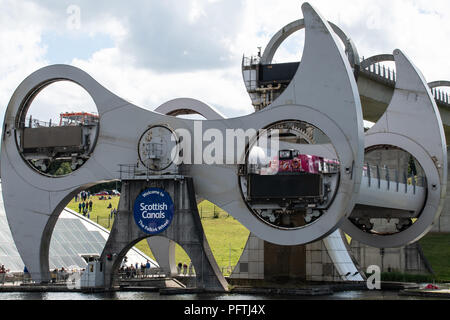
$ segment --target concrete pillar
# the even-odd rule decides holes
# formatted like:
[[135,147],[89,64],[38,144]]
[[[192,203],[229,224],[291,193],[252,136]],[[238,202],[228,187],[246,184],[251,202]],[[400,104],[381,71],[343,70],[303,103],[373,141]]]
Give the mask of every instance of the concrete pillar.
[[306,245],[292,246],[280,246],[265,242],[264,245],[264,278],[267,280],[290,279],[296,279],[304,281],[306,280]]
[[399,248],[385,248],[383,249],[367,246],[355,240],[352,240],[351,246],[354,256],[363,270],[367,270],[368,267],[374,265],[379,266],[382,272],[395,272],[415,274],[431,274],[433,271],[425,256],[419,243],[414,243],[414,244]]
[[[149,237],[137,225],[134,220],[133,208],[135,200],[142,191],[154,187],[165,190],[172,198],[174,205],[174,214],[172,222],[168,228],[157,236],[169,239],[179,244],[190,257],[195,269],[197,287],[205,290],[228,291],[228,284],[221,273],[208,244],[200,219],[198,212],[192,178],[185,178],[181,180],[137,180],[123,181],[122,193],[119,205],[119,211],[116,217],[110,236],[100,259],[105,267],[105,289],[110,290],[115,286],[115,276],[126,253],[137,243]],[[112,256],[112,261],[107,259],[108,254]]]
[[[449,173],[447,180],[447,195],[443,210],[440,217],[436,222],[432,230],[432,232],[445,233],[450,233],[450,175]],[[448,148],[447,150],[447,156],[449,155]],[[450,168],[450,164],[449,162],[449,166]]]
[[163,271],[167,275],[173,276],[177,275],[177,268],[175,258],[175,251],[176,243],[166,238],[154,236],[156,237],[147,238],[147,242],[159,266]]

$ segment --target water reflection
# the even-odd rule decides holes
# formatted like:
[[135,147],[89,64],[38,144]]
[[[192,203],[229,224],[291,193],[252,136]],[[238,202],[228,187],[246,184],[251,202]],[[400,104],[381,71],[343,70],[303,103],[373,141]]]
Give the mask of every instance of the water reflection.
[[[291,296],[271,296],[253,295],[231,294],[203,294],[181,295],[172,295],[168,296],[157,293],[143,292],[118,292],[106,293],[86,294],[74,292],[56,293],[51,292],[45,293],[0,293],[0,300],[92,300],[156,300],[214,300],[230,300],[235,301],[240,300],[242,301],[255,300],[259,301],[264,300],[429,300],[425,298],[415,297],[407,297],[399,296],[398,292],[390,291],[349,291],[345,292],[340,292],[330,296],[309,297]],[[428,299],[432,301],[437,299]]]

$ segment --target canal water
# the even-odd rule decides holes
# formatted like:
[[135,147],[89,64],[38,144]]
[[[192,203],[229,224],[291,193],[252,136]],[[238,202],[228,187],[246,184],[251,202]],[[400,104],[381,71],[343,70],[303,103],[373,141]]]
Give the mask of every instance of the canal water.
[[270,300],[427,300],[426,298],[414,297],[407,297],[399,296],[398,292],[390,291],[348,291],[346,292],[341,292],[328,296],[311,297],[289,296],[274,296],[231,294],[200,294],[178,295],[160,295],[159,293],[141,292],[120,292],[106,293],[86,294],[74,292],[54,293],[55,292],[41,293],[0,293],[0,300],[80,300],[171,300],[229,300],[242,301],[255,300],[259,301]]

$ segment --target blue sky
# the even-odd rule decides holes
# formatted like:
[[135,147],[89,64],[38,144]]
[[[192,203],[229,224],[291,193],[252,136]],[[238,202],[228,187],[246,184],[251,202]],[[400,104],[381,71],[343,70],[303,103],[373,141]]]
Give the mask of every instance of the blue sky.
[[[240,68],[242,55],[256,54],[258,46],[264,47],[275,33],[285,25],[302,17],[301,8],[302,0],[286,0],[279,2],[264,0],[190,0],[105,1],[72,0],[66,1],[0,0],[0,117],[3,118],[4,111],[15,89],[25,77],[39,68],[56,63],[70,64],[81,68],[110,90],[129,101],[151,110],[171,99],[181,97],[197,98],[214,106],[229,117],[252,113],[251,104],[243,84]],[[450,35],[450,2],[446,0],[397,0],[393,1],[345,0],[311,0],[312,4],[329,20],[340,26],[354,41],[361,56],[390,53],[398,47],[409,55],[429,81],[450,79],[449,43]],[[32,105],[44,119],[71,108],[96,109],[82,89],[76,90],[73,85],[60,84],[45,88]],[[277,61],[291,61],[300,59],[304,38],[300,33],[289,39],[276,56]]]
[[74,32],[68,33],[61,33],[54,31],[50,31],[43,34],[41,41],[46,46],[46,58],[50,64],[70,64],[74,58],[75,59],[87,60],[97,51],[107,48],[112,48],[115,46],[114,42],[110,36],[106,34],[100,34],[91,36],[87,34]]

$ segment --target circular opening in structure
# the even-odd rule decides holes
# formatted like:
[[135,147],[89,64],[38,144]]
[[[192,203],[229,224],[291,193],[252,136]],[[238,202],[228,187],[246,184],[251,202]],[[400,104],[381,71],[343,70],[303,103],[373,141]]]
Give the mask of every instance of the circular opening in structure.
[[140,137],[138,148],[139,158],[142,164],[151,171],[162,171],[167,169],[177,160],[178,148],[178,140],[175,132],[166,126],[158,125],[150,128]]
[[378,146],[365,150],[365,162],[360,192],[362,201],[358,204],[350,217],[352,223],[365,232],[378,235],[392,235],[404,231],[410,227],[420,218],[427,196],[427,179],[423,168],[414,156],[402,149],[391,146]]
[[298,62],[302,59],[305,41],[305,30],[303,29],[294,33],[287,38],[279,47],[274,55],[272,63],[277,64]]
[[340,161],[330,139],[319,129],[308,123],[300,121],[284,121],[269,126],[257,138],[248,145],[246,161],[241,171],[240,184],[243,197],[248,206],[256,216],[272,227],[284,229],[294,229],[301,228],[313,223],[322,217],[333,203],[339,185],[340,173]]
[[94,149],[99,129],[99,117],[97,108],[91,96],[80,86],[70,81],[59,81],[51,84],[39,91],[31,98],[29,103],[23,105],[16,120],[17,127],[16,136],[17,145],[22,156],[31,167],[43,175],[54,177],[66,176],[81,167],[90,157]]
[[[286,89],[290,84],[302,63],[306,42],[306,33],[304,27],[299,25],[296,26],[290,25],[283,28],[282,34],[278,33],[272,38],[264,52],[260,63],[259,55],[250,59],[246,58],[243,62],[243,71],[244,81],[253,103],[254,107],[258,110],[263,109],[274,102]],[[352,48],[346,48],[347,36],[344,43],[342,40],[337,42],[350,60],[350,64],[354,65],[354,53]],[[335,34],[342,36],[341,31]],[[255,76],[257,80],[255,83]]]

